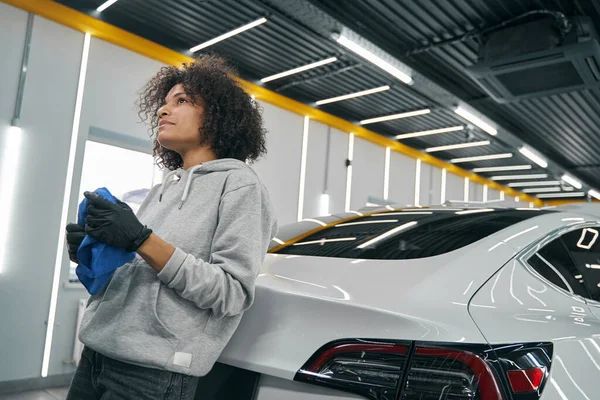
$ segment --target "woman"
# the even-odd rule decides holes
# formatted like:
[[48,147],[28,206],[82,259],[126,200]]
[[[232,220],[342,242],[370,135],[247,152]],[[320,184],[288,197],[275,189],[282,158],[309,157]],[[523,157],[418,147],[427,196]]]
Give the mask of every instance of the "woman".
[[71,224],[66,228],[70,258],[76,262],[76,251],[85,233],[102,242],[138,253],[133,261],[117,269],[104,290],[90,298],[81,326],[79,339],[86,345],[70,388],[68,399],[193,399],[198,377],[208,373],[239,324],[242,314],[253,302],[255,280],[270,240],[276,234],[276,221],[268,193],[255,173],[247,164],[265,153],[265,133],[259,108],[238,85],[229,66],[219,57],[203,56],[181,68],[165,67],[148,83],[140,95],[139,107],[142,120],[150,120],[152,132],[158,131],[154,141],[154,153],[160,164],[170,170],[162,185],[153,188],[136,215],[124,203],[112,204],[94,193],[84,193],[89,202],[86,226]]

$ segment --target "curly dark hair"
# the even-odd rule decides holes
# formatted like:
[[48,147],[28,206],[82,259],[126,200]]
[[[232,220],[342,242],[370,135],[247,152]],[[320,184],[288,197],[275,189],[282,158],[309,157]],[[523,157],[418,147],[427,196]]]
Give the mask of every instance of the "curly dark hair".
[[177,152],[165,148],[157,141],[157,129],[159,121],[158,109],[163,105],[168,92],[176,85],[182,84],[186,93],[194,104],[201,104],[204,109],[203,127],[199,129],[199,140],[201,145],[209,146],[216,154],[217,158],[232,158],[251,163],[266,153],[266,135],[263,125],[261,108],[240,86],[235,78],[236,72],[223,57],[205,54],[198,57],[191,63],[185,63],[179,68],[172,66],[163,67],[141,90],[137,103],[138,113],[143,122],[150,122],[150,135],[154,140],[154,155],[159,166],[172,170],[182,167],[184,161]]

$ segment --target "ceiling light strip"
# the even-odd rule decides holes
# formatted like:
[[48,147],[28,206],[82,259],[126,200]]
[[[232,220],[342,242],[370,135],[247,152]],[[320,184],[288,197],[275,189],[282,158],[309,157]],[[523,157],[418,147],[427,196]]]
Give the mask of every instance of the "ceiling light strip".
[[337,61],[337,57],[330,57],[330,58],[295,68],[276,74],[266,77],[261,79],[261,82],[266,83],[278,79],[295,74],[309,70],[315,68]]
[[521,175],[505,175],[493,176],[489,179],[496,181],[517,180],[541,179],[545,179],[548,178],[548,174],[525,174]]
[[379,117],[367,119],[360,121],[360,125],[365,125],[375,123],[393,120],[411,117],[428,114],[432,111],[429,109],[424,109],[420,110],[395,114]]
[[477,142],[473,142],[458,144],[441,146],[428,148],[425,151],[429,153],[443,151],[467,148],[477,147],[489,145],[492,142],[488,141],[479,141]]
[[417,137],[426,136],[444,133],[460,131],[464,129],[464,126],[456,126],[445,128],[436,129],[416,132],[402,134],[396,135],[395,138],[399,140]]
[[538,165],[543,168],[547,168],[548,164],[544,159],[536,154],[531,150],[525,147],[519,148],[519,152],[532,161]]
[[322,105],[331,103],[350,99],[369,95],[380,92],[389,90],[390,86],[386,85],[379,87],[375,88],[344,95],[326,99],[316,101],[316,105]]
[[471,171],[475,173],[494,172],[511,171],[524,170],[528,170],[532,169],[532,165],[515,165],[513,166],[505,166],[487,167],[483,167],[475,168]]
[[102,12],[112,5],[118,1],[119,0],[109,0],[107,1],[98,7],[97,7],[96,11],[98,12]]
[[561,179],[571,185],[577,189],[581,189],[582,187],[582,183],[578,180],[566,174],[562,176]]
[[559,192],[561,191],[560,187],[545,187],[543,188],[526,188],[521,191],[524,193],[544,193],[555,192]]
[[413,81],[409,75],[361,46],[343,35],[340,35],[334,38],[338,43],[365,59],[374,64],[406,84],[411,84]]
[[267,19],[263,17],[231,31],[221,35],[215,38],[200,44],[191,48],[190,52],[194,53],[202,49],[224,40],[265,23]]
[[458,158],[450,160],[450,162],[455,164],[458,163],[475,162],[480,161],[500,159],[510,158],[514,155],[511,153],[504,153],[500,154],[495,154],[480,156]]
[[572,197],[584,197],[586,193],[582,192],[570,192],[566,193],[559,193],[539,194],[536,196],[539,198],[551,198]]
[[518,182],[510,183],[506,186],[511,187],[519,187],[540,186],[556,186],[560,185],[560,181],[535,181],[531,182]]
[[489,134],[493,136],[497,135],[497,130],[490,125],[466,110],[460,106],[455,109],[455,113],[459,115],[468,121],[472,123]]

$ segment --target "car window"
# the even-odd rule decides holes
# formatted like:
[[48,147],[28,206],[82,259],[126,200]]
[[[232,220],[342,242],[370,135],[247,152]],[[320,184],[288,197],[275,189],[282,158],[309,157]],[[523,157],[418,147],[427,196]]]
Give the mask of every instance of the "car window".
[[589,297],[600,302],[600,227],[588,227],[565,234],[562,239],[571,256],[574,263],[578,271],[577,275],[586,286],[589,291]]
[[314,256],[371,259],[384,259],[393,260],[431,257],[453,251],[473,243],[523,220],[546,213],[545,211],[501,209],[478,211],[437,211],[429,212],[425,210],[418,212],[393,212],[369,215],[322,229],[291,245],[278,249],[276,253]]
[[539,273],[543,277],[557,286],[569,292],[586,297],[588,297],[589,293],[576,266],[571,257],[567,248],[563,242],[562,238],[558,238],[546,245],[534,255],[528,259],[528,264]]

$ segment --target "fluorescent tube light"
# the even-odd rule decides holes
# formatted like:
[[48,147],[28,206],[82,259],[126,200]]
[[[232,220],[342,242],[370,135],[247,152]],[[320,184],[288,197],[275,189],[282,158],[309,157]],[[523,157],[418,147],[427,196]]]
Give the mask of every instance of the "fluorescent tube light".
[[430,109],[424,109],[420,110],[402,113],[379,117],[367,119],[360,121],[360,125],[365,125],[380,122],[393,120],[405,118],[422,115],[428,114],[431,112]]
[[510,183],[509,182],[508,187],[520,187],[539,186],[556,186],[560,185],[560,181],[534,181],[532,182],[518,182]]
[[544,159],[537,155],[532,151],[525,147],[523,147],[519,149],[520,153],[522,154],[538,165],[543,168],[547,168],[548,164]]
[[485,167],[475,168],[471,171],[475,173],[492,172],[510,171],[523,170],[528,170],[532,169],[532,165],[515,165],[513,166],[505,166],[489,167]]
[[539,194],[536,196],[539,198],[552,198],[571,197],[581,197],[585,196],[585,193],[581,192],[570,192],[568,193],[559,193]]
[[190,49],[190,52],[194,53],[202,49],[229,38],[267,22],[266,18],[262,17],[262,18],[256,20],[231,31],[221,35],[215,38],[200,44]]
[[597,191],[592,189],[593,190],[589,190],[588,193],[589,195],[599,200],[600,200],[600,192]]
[[328,64],[337,61],[337,57],[332,57],[326,59],[299,67],[292,69],[276,74],[260,79],[264,83],[302,72]]
[[112,5],[118,1],[119,0],[109,0],[107,1],[98,7],[97,7],[96,11],[98,12],[102,12]]
[[343,35],[339,35],[336,39],[337,42],[355,53],[365,59],[379,67],[406,84],[411,84],[413,81],[411,77],[407,74],[391,64],[351,40]]
[[418,137],[438,134],[450,132],[460,131],[464,129],[464,126],[454,126],[452,127],[444,128],[422,131],[409,133],[396,135],[395,138],[400,140],[403,139]]
[[297,219],[300,222],[303,218],[304,197],[306,174],[307,155],[308,137],[310,118],[307,116],[304,117],[303,135],[302,144],[301,161],[300,172],[299,193]]
[[564,175],[563,175],[561,179],[574,187],[581,190],[582,186],[581,182],[570,176],[566,174]]
[[527,188],[522,190],[523,193],[540,193],[557,192],[561,192],[560,187],[548,187],[544,188]]
[[458,163],[473,162],[499,159],[510,158],[513,156],[512,153],[504,153],[500,154],[495,154],[480,156],[458,158],[450,160],[451,163]]
[[316,101],[316,105],[322,105],[331,103],[345,100],[364,96],[380,92],[389,90],[390,86],[386,85],[379,87],[375,88],[344,95],[326,99]]
[[476,147],[489,145],[491,141],[480,141],[476,142],[471,142],[459,144],[441,146],[428,148],[425,151],[429,153],[443,151],[458,149]]
[[548,174],[525,174],[521,175],[507,175],[493,176],[489,179],[496,181],[517,180],[539,179],[544,179],[548,178]]
[[3,149],[3,154],[0,160],[0,220],[3,221],[0,227],[0,274],[2,273],[3,267],[7,261],[6,257],[8,245],[9,232],[11,225],[11,217],[13,213],[13,201],[15,196],[14,192],[17,182],[17,175],[19,160],[21,152],[22,130],[16,126],[11,126],[6,133],[4,142],[0,149]]
[[490,125],[474,115],[461,107],[457,107],[454,112],[459,115],[468,121],[472,123],[489,134],[493,136],[497,135],[497,130]]

